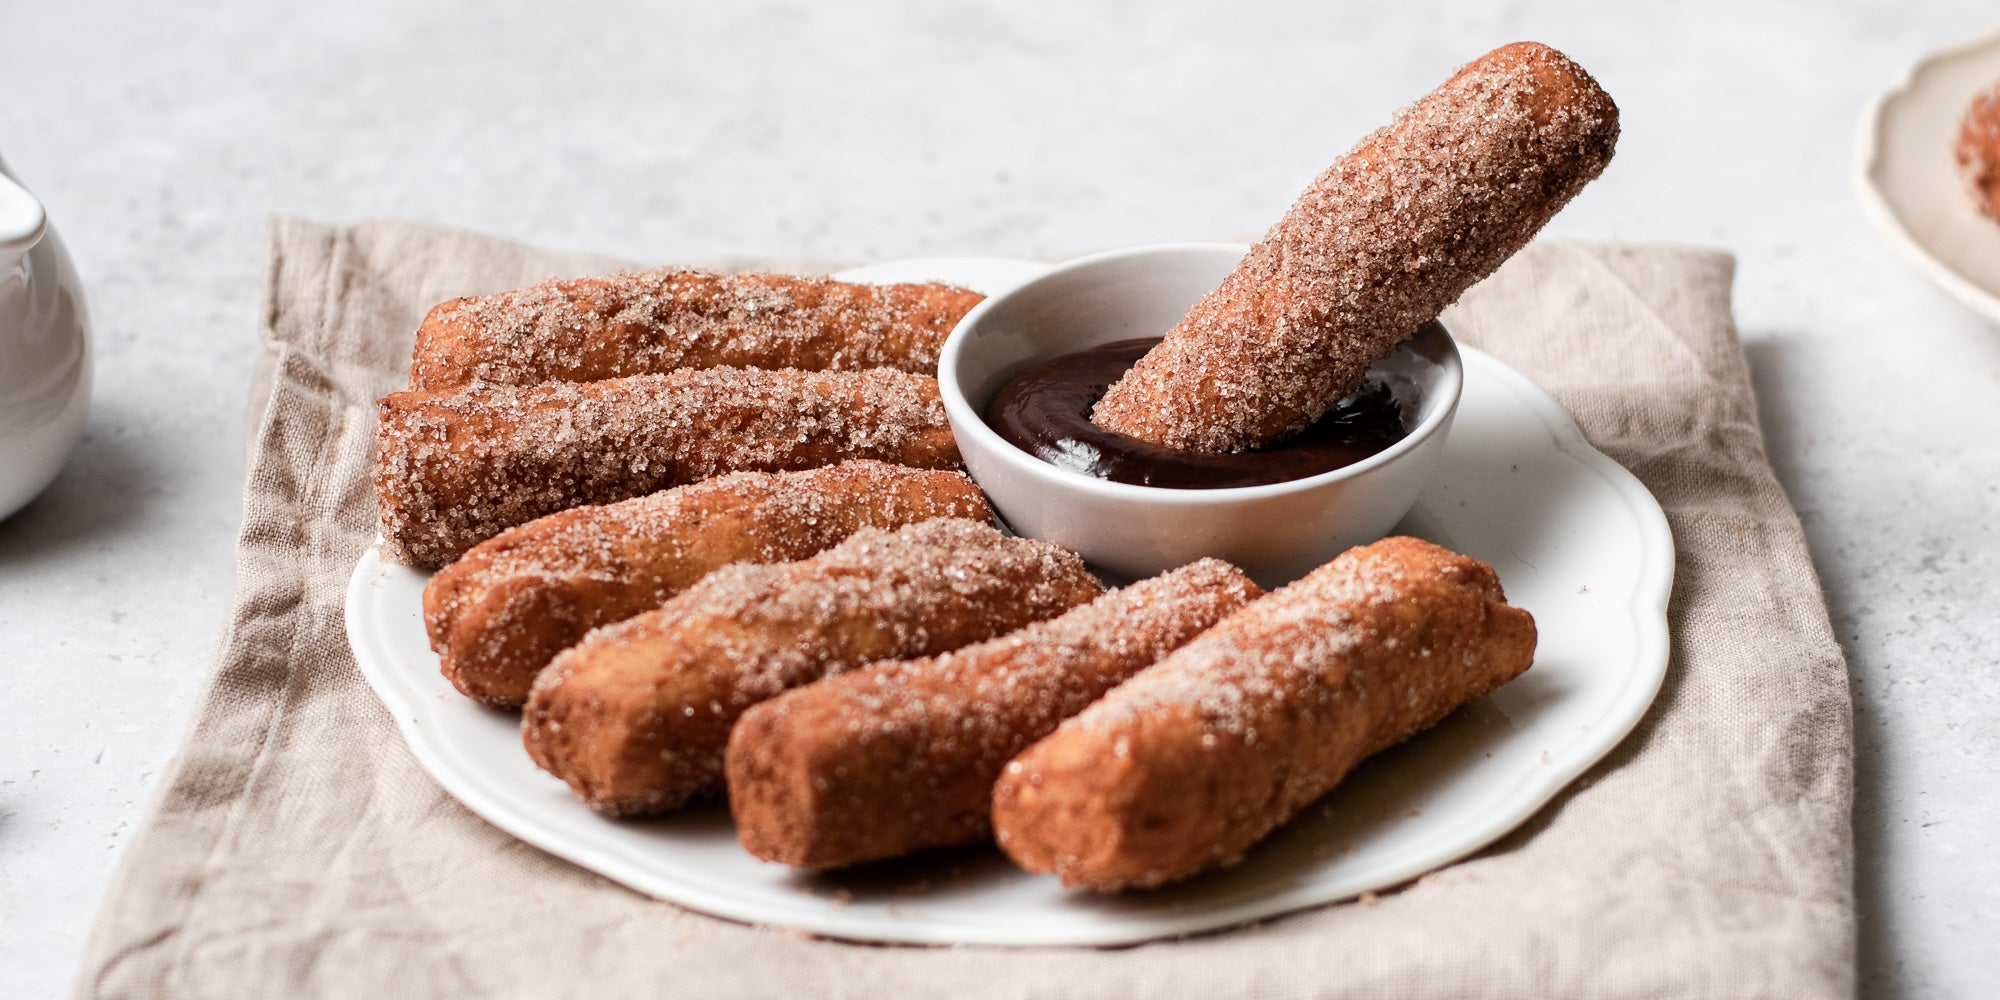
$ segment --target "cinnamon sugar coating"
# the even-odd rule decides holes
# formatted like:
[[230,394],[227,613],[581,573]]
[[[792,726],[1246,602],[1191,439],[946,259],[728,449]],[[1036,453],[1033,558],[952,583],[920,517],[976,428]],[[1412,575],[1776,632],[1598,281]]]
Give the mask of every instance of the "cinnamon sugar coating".
[[960,318],[983,298],[978,292],[940,284],[865,285],[771,273],[720,275],[698,270],[668,268],[598,277],[550,281],[509,292],[450,300],[432,309],[419,328],[412,357],[410,389],[432,390],[472,384],[532,385],[550,381],[590,381],[685,368],[742,367],[848,370],[889,367],[920,374],[933,374],[942,341]]
[[961,473],[857,460],[817,469],[776,473],[738,472],[616,503],[564,511],[512,528],[479,544],[433,576],[424,592],[425,625],[446,677],[464,694],[491,707],[517,707],[525,701],[534,678],[549,661],[592,629],[657,607],[716,568],[732,563],[793,561],[814,555],[863,527],[893,528],[941,516],[991,520],[991,509],[977,487]]
[[1955,154],[1960,171],[1979,210],[1992,219],[2000,222],[2000,82],[1976,96],[1961,123]]
[[507,528],[571,507],[622,500],[732,471],[772,471],[811,468],[866,457],[922,468],[956,468],[960,462],[934,379],[885,369],[842,372],[713,368],[590,382],[390,394],[380,401],[373,481],[388,555],[419,566],[438,566]]
[[1521,674],[1532,660],[1537,634],[1530,614],[1507,605],[1491,567],[1418,539],[1390,538],[1346,553],[1302,579],[1246,607],[1117,688],[1006,765],[994,791],[992,820],[1001,849],[1028,871],[1059,874],[1064,884],[1102,891],[1162,885],[1239,859],[1243,852],[1337,785],[1361,760],[1437,723],[1452,710]]
[[1217,289],[1206,296],[1100,400],[1091,417],[1102,428],[1172,447],[1215,452],[1239,451],[1275,442],[1310,425],[1360,384],[1367,369],[1522,247],[1610,161],[1619,129],[1617,107],[1586,72],[1553,48],[1518,42],[1480,57],[1362,141],[1317,179]]
[[880,664],[805,686],[751,708],[735,726],[726,753],[729,798],[739,837],[747,851],[763,859],[816,869],[853,865],[929,849],[977,842],[988,837],[992,787],[1006,761],[1122,681],[1262,594],[1240,570],[1220,560],[1206,559],[1121,589],[1052,619],[936,657]]
[[784,564],[737,564],[718,569],[658,609],[597,630],[555,659],[536,680],[523,717],[523,741],[536,764],[565,781],[592,808],[614,816],[664,811],[724,790],[723,754],[731,726],[747,708],[793,687],[877,660],[938,654],[1059,614],[1097,597],[1103,589],[1077,556],[1049,543],[1006,536],[990,526],[965,519],[937,519],[889,532],[868,528],[810,559]]

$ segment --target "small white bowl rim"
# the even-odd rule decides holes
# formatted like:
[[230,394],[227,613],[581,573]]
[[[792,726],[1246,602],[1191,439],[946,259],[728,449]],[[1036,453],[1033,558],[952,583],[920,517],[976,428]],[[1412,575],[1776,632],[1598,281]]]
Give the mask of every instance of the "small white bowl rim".
[[969,331],[997,305],[1071,271],[1119,260],[1178,252],[1233,250],[1239,256],[1248,251],[1248,244],[1221,242],[1174,242],[1113,249],[1058,262],[1037,277],[985,299],[966,314],[947,337],[941,349],[938,367],[939,390],[949,417],[975,437],[990,455],[1027,475],[1048,478],[1066,486],[1095,493],[1103,497],[1167,504],[1212,504],[1265,499],[1306,492],[1362,474],[1396,460],[1436,434],[1454,415],[1463,389],[1463,363],[1454,338],[1442,323],[1437,323],[1450,349],[1440,364],[1441,374],[1433,388],[1447,400],[1401,439],[1371,457],[1318,475],[1271,484],[1216,488],[1178,488],[1119,483],[1061,468],[1029,454],[999,436],[967,400],[958,379],[953,375]]

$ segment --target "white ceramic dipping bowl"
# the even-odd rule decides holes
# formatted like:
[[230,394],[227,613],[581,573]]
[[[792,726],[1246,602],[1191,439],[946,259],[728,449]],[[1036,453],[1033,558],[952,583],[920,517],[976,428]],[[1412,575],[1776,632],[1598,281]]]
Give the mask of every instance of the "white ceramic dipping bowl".
[[1454,342],[1440,326],[1432,323],[1370,371],[1390,387],[1412,426],[1407,437],[1367,460],[1327,473],[1277,484],[1223,489],[1175,489],[1114,483],[1053,466],[1005,441],[984,421],[985,406],[1007,381],[1040,361],[1112,341],[1163,334],[1232,270],[1247,248],[1232,244],[1173,244],[1114,251],[1069,261],[1010,291],[990,297],[965,316],[943,345],[938,378],[949,421],[968,469],[1013,531],[1074,549],[1101,572],[1113,577],[1138,580],[1210,555],[1231,561],[1267,587],[1296,579],[1347,549],[1383,537],[1411,508],[1436,466],[1460,397],[1464,373]]

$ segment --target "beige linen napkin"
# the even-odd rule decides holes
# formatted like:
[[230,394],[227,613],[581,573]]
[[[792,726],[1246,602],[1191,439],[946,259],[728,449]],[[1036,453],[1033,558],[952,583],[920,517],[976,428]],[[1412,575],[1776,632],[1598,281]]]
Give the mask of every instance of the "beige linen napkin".
[[107,897],[77,984],[85,997],[893,997],[1840,996],[1853,990],[1849,689],[1800,528],[1764,457],[1750,381],[1729,313],[1730,258],[1710,252],[1538,243],[1465,298],[1448,319],[1455,334],[1527,372],[1562,400],[1596,445],[1637,473],[1665,506],[1678,545],[1671,670],[1652,712],[1613,755],[1495,847],[1373,901],[1331,906],[1237,930],[1116,950],[867,947],[728,923],[650,900],[516,842],[459,807],[419,768],[354,665],[342,628],[343,584],[375,529],[366,474],[377,397],[402,383],[413,330],[427,306],[449,297],[615,266],[611,261],[532,250],[489,238],[389,222],[335,228],[281,219],[273,231],[265,336],[271,380],[257,423],[240,545],[238,593],[209,692]]

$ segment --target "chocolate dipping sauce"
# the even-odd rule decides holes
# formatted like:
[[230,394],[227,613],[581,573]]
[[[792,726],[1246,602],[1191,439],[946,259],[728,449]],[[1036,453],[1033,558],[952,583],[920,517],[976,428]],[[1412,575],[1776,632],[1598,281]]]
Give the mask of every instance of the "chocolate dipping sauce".
[[1168,488],[1207,489],[1273,484],[1308,477],[1350,465],[1381,452],[1407,434],[1403,415],[1388,387],[1372,380],[1309,428],[1267,448],[1235,453],[1212,453],[1169,448],[1099,428],[1088,420],[1091,409],[1111,385],[1161,338],[1139,338],[1109,343],[1045,361],[1009,381],[987,406],[986,421],[1009,443],[1060,468],[1115,482]]

